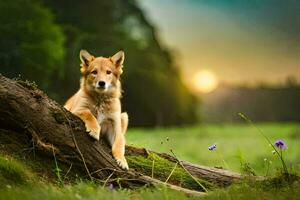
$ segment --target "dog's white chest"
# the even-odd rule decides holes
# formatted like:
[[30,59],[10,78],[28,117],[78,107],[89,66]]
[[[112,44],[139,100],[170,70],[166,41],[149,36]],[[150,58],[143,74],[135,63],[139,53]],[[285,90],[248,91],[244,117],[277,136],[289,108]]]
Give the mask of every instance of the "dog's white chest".
[[98,116],[97,120],[100,125],[106,118],[106,116],[104,114],[100,113],[99,115],[98,113]]
[[113,112],[115,113],[106,113],[108,114],[99,113],[97,119],[98,123],[100,124],[107,120],[111,120],[115,121],[117,117],[121,114],[117,112]]

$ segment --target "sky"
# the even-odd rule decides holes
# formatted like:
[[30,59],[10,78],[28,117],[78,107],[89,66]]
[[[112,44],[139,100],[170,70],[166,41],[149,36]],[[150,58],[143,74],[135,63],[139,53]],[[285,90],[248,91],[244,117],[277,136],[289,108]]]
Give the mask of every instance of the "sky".
[[283,83],[287,76],[293,76],[300,80],[300,0],[137,0],[144,11],[149,20],[157,27],[159,37],[165,45],[176,52],[175,55],[185,77],[189,77],[196,72],[200,70],[208,70],[215,74],[219,80],[228,83],[247,84],[267,83],[274,84]]

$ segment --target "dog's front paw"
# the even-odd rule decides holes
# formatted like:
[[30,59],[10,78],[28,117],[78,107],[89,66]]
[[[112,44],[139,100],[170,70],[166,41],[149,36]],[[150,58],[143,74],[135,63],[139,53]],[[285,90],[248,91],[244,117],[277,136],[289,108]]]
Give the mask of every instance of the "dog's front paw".
[[115,158],[116,161],[119,166],[124,170],[128,170],[129,169],[128,164],[125,158],[125,157],[121,158]]
[[90,136],[99,141],[100,137],[100,133],[101,129],[98,123],[92,124],[94,123],[86,123],[85,126],[86,126],[86,130],[89,134]]

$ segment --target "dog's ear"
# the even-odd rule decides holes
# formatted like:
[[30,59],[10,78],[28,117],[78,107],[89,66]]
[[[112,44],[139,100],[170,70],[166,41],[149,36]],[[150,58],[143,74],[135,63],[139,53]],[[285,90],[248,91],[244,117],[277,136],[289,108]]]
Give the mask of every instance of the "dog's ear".
[[80,59],[83,65],[87,66],[85,67],[89,66],[90,62],[94,59],[94,56],[93,56],[88,52],[86,50],[82,49],[80,52]]
[[122,51],[120,51],[115,54],[110,58],[113,63],[114,63],[116,67],[122,67],[125,57],[124,51],[120,50]]

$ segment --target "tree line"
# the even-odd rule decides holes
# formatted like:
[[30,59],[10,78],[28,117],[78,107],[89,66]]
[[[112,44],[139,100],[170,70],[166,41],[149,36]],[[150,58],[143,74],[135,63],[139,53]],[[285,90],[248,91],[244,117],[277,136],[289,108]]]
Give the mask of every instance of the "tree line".
[[274,86],[263,84],[257,87],[237,86],[222,85],[217,90],[210,94],[203,96],[203,120],[207,122],[243,122],[244,120],[239,117],[238,113],[242,113],[255,122],[273,122],[277,121],[290,122],[300,122],[300,84],[294,80],[296,78],[287,78],[287,81],[285,85]]

